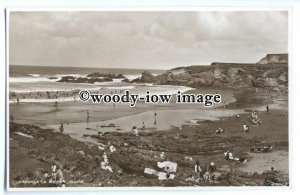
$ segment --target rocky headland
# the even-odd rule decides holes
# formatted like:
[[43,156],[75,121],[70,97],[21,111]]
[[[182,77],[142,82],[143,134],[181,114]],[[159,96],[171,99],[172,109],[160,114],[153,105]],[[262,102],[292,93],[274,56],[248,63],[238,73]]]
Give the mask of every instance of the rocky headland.
[[131,82],[148,83],[153,83],[167,85],[182,85],[196,88],[205,87],[218,87],[233,88],[246,87],[267,88],[271,88],[277,90],[287,90],[288,84],[288,54],[268,54],[256,63],[230,63],[214,62],[209,65],[198,65],[183,67],[179,67],[169,70],[162,74],[155,76],[147,71],[143,72],[141,77],[134,80]]

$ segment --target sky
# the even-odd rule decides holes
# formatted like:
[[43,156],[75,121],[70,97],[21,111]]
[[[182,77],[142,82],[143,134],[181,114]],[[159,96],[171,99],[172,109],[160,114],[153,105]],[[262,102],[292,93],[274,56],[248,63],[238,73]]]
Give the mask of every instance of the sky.
[[213,62],[256,63],[268,53],[288,53],[288,13],[284,11],[204,11],[158,12],[150,11],[146,12],[104,11],[84,12],[26,11],[10,12],[9,21],[9,64],[16,65],[56,66],[77,67],[118,68],[157,69],[168,69],[180,66],[199,65],[208,65]]

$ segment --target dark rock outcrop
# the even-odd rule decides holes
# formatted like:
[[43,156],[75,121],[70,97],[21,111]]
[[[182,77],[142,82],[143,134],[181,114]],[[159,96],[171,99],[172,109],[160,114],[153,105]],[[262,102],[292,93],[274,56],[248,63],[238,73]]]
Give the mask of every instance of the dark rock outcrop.
[[125,79],[125,77],[121,74],[116,75],[116,74],[107,73],[103,73],[95,72],[90,74],[85,77],[79,77],[67,76],[63,77],[58,81],[56,82],[63,82],[80,83],[89,83],[102,82],[106,82],[113,81],[113,79]]
[[103,73],[95,72],[90,74],[86,76],[89,77],[94,78],[98,78],[101,77],[105,78],[118,79],[125,78],[122,74],[118,74],[118,75],[110,73]]
[[157,84],[180,85],[194,87],[208,87],[212,86],[217,87],[225,87],[229,88],[246,87],[273,88],[275,87],[286,91],[288,83],[288,54],[269,54],[257,63],[223,63],[215,62],[210,65],[204,66],[196,66],[180,67],[172,69],[162,74],[155,76],[148,72],[143,72],[142,76],[132,81],[133,82],[153,83]]

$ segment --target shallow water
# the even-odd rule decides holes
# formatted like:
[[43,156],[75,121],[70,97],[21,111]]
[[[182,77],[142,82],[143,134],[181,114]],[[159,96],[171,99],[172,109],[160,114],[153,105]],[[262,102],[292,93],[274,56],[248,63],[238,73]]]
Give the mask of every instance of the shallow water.
[[[211,110],[207,109],[206,110],[200,109],[175,109],[173,110],[157,110],[156,124],[154,124],[155,119],[154,115],[154,111],[148,111],[133,115],[122,117],[115,119],[96,122],[84,123],[72,123],[64,125],[64,132],[69,134],[73,137],[80,140],[93,142],[95,141],[88,137],[83,137],[84,134],[90,135],[95,134],[99,132],[111,132],[115,131],[122,132],[129,132],[134,125],[138,128],[142,128],[144,122],[146,128],[152,129],[163,130],[168,130],[175,126],[179,127],[183,125],[197,125],[199,121],[208,120],[217,120],[221,117],[243,113],[243,110],[238,110],[216,109]],[[58,131],[60,124],[54,125],[48,125],[45,127],[54,129]],[[100,126],[113,124],[118,127],[102,127]],[[89,130],[85,129],[89,127]]]

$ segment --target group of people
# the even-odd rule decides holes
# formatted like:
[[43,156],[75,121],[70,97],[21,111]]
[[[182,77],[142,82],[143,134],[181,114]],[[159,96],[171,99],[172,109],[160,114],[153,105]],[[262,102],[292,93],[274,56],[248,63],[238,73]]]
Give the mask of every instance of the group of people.
[[[257,126],[261,124],[262,124],[262,122],[260,118],[259,118],[257,113],[253,107],[251,114],[251,116],[247,118],[251,121],[252,125],[253,126]],[[247,126],[245,122],[243,125],[243,132],[245,133],[249,132],[250,128],[248,124]],[[269,105],[267,105],[266,108],[266,112],[269,112]]]
[[205,166],[202,167],[199,162],[200,161],[196,161],[196,163],[194,167],[194,170],[196,174],[199,174],[199,179],[197,180],[207,182],[211,180],[215,180],[215,174],[214,174],[216,170],[217,170],[215,165],[214,162],[211,162],[209,166],[208,167],[208,168]]
[[51,172],[49,175],[47,171],[44,175],[44,179],[47,180],[47,181],[50,186],[54,185],[52,186],[61,187],[65,187],[66,184],[62,170],[59,165],[53,164],[51,167]]
[[[251,116],[251,121],[253,126],[259,126],[257,125],[262,124],[262,122],[260,118],[259,118],[257,113],[254,108],[253,108]],[[266,109],[267,107],[267,112],[269,112],[269,108],[267,105]]]
[[230,161],[243,162],[241,163],[247,162],[247,159],[244,157],[236,158],[238,157],[233,157],[233,155],[231,151],[226,151],[224,154],[225,160]]
[[[133,125],[131,131],[129,132],[136,136],[139,136],[139,132],[137,126]],[[156,109],[154,112],[154,125],[158,124],[157,123],[156,120],[157,114]],[[142,125],[143,126],[139,129],[144,130],[146,129],[146,127],[145,123],[143,120]]]
[[225,132],[225,128],[218,128],[215,133],[218,134],[226,133]]

